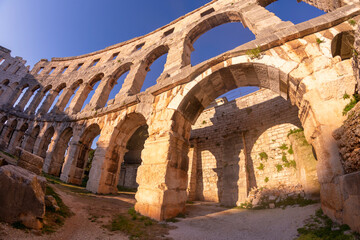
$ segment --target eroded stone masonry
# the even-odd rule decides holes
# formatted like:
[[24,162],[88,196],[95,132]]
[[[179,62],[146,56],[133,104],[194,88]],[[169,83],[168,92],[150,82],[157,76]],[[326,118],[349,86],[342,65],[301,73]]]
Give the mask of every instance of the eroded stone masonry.
[[[202,7],[149,34],[81,56],[62,58],[42,59],[30,70],[24,66],[25,61],[18,57],[12,58],[8,49],[1,47],[0,84],[0,148],[8,153],[19,154],[23,149],[44,159],[43,171],[59,177],[63,181],[76,184],[86,183],[86,188],[95,193],[111,193],[117,191],[117,185],[137,186],[135,209],[142,214],[160,220],[173,217],[184,211],[187,198],[222,202],[227,205],[238,205],[248,198],[254,187],[267,187],[271,188],[300,186],[307,196],[314,196],[320,187],[321,206],[325,213],[333,219],[349,225],[360,232],[360,198],[359,169],[349,172],[347,162],[358,151],[358,147],[348,146],[346,141],[335,141],[337,129],[341,129],[349,114],[343,114],[344,107],[350,102],[344,95],[352,96],[357,91],[359,34],[360,4],[354,0],[322,0],[305,2],[326,11],[324,15],[299,24],[283,21],[265,8],[272,0],[215,0]],[[239,21],[256,35],[256,39],[195,66],[190,65],[190,55],[193,50],[193,43],[205,32],[219,25]],[[140,93],[148,69],[155,60],[168,53],[164,70],[156,84]],[[243,98],[223,104],[226,100],[216,98],[229,91],[243,86],[259,86],[261,90]],[[124,83],[114,99],[107,99],[119,76],[129,71]],[[303,128],[303,135],[288,135],[290,129]],[[100,135],[93,158],[91,150],[92,140]],[[83,106],[91,90],[95,92],[89,103]],[[92,165],[88,165],[88,157],[92,158]],[[131,179],[136,173],[136,183]]]

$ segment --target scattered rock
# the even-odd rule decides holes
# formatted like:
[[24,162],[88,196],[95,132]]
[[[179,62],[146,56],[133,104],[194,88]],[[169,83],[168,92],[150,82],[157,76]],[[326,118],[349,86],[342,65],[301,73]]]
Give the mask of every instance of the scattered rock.
[[45,198],[45,204],[47,207],[51,207],[52,208],[56,211],[59,211],[60,209],[60,208],[57,203],[57,202],[54,197],[50,195],[46,195]]
[[274,203],[270,203],[269,206],[270,210],[271,209],[275,208],[275,204]]
[[38,176],[28,170],[15,166],[7,165],[0,168],[0,220],[9,223],[20,222],[29,228],[38,229],[42,229],[42,222],[45,212],[45,193],[44,195],[46,181],[45,178]]

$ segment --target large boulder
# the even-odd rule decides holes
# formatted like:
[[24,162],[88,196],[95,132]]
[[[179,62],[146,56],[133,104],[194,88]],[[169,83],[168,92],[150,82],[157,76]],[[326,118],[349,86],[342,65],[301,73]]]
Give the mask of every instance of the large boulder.
[[42,222],[45,212],[45,193],[46,179],[35,174],[25,169],[15,166],[7,165],[0,168],[0,220],[6,222],[11,223],[20,222],[29,228],[38,229],[42,229]]

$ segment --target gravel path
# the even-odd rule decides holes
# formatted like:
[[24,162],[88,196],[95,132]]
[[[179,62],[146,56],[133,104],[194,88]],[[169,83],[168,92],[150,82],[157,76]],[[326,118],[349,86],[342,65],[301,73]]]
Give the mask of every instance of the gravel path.
[[295,238],[297,234],[297,228],[301,227],[305,224],[302,222],[320,208],[320,204],[316,204],[303,207],[288,207],[284,209],[248,210],[238,209],[229,209],[218,206],[214,204],[196,204],[186,207],[189,214],[185,219],[181,219],[179,222],[170,224],[178,228],[170,231],[169,237],[175,240],[228,240],[232,239],[241,240],[291,240]]

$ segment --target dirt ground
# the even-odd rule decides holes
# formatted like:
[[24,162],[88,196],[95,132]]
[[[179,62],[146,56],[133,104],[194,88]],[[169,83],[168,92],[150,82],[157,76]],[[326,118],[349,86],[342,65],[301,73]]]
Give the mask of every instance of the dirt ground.
[[[206,203],[202,202],[187,205],[187,211],[186,218],[178,218],[179,222],[173,223],[169,223],[168,226],[156,224],[149,229],[153,235],[147,239],[172,239],[176,240],[189,239],[196,240],[205,239],[209,240],[214,239],[218,240],[223,239],[270,239],[282,240],[295,239],[297,232],[297,228],[303,226],[303,221],[311,215],[319,208],[319,204],[312,205],[304,207],[287,207],[286,209],[250,210],[229,209],[221,207],[217,204]],[[9,225],[4,223],[0,223],[0,240],[26,239],[43,240],[75,240],[84,239],[88,240],[107,239],[129,239],[124,233],[117,231],[112,232],[102,226],[108,224],[116,214],[127,214],[128,209],[132,207],[135,203],[134,194],[121,194],[114,196],[107,196],[95,195],[80,191],[75,191],[58,184],[52,186],[61,197],[66,205],[74,212],[74,216],[66,219],[65,224],[54,233],[41,235],[34,231],[27,231],[15,229]]]

